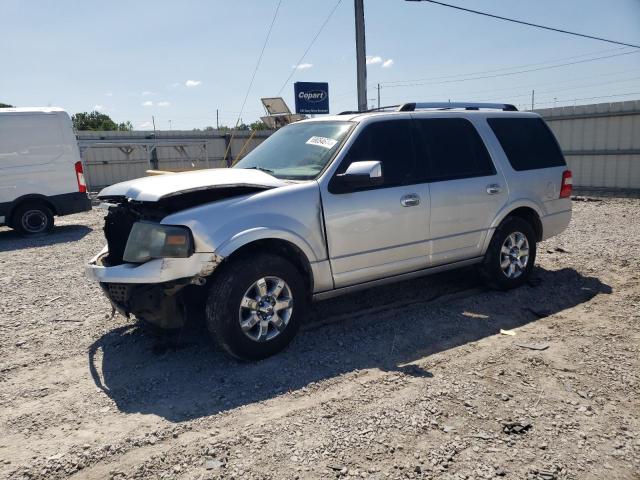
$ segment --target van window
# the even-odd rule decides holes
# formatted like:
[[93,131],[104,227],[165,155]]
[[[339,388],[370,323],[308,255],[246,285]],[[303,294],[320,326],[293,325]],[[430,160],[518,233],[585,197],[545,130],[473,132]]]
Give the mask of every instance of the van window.
[[506,118],[489,118],[488,122],[499,141],[513,169],[519,171],[562,166],[566,165],[565,160],[554,136],[544,121],[539,118]]
[[437,181],[494,175],[496,171],[482,140],[474,127],[468,120],[460,118],[428,118],[428,119],[415,119],[419,140],[420,138],[422,165],[426,166],[429,181]]
[[56,117],[48,115],[20,114],[0,115],[0,168],[7,167],[14,167],[43,164],[52,162],[64,153],[58,121]]
[[382,187],[389,187],[418,182],[415,170],[415,159],[411,131],[411,120],[401,120],[394,120],[380,121],[367,125],[358,135],[336,173],[343,173],[351,163],[359,161],[367,161],[376,160],[381,162],[384,180]]

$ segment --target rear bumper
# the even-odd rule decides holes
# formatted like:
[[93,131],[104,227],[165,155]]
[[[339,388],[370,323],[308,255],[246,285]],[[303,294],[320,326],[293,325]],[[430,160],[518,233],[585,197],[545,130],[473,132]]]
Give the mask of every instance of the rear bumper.
[[558,212],[542,217],[541,221],[543,229],[542,241],[561,233],[566,229],[570,222],[572,213],[571,209]]
[[76,192],[71,193],[57,195],[49,197],[55,206],[57,215],[67,215],[92,210],[91,200],[86,193]]

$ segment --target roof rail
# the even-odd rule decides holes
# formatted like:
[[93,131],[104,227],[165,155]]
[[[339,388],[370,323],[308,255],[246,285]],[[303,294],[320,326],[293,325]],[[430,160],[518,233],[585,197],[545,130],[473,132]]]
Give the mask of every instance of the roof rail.
[[491,103],[456,102],[416,102],[412,103],[406,103],[399,106],[398,111],[413,111],[423,109],[463,109],[468,110],[491,109],[496,109],[506,111],[517,111],[517,108],[513,104]]
[[379,107],[362,111],[344,111],[339,113],[338,115],[349,115],[367,113],[385,110],[386,109],[397,109],[402,106],[400,105],[395,104],[397,105],[392,105]]

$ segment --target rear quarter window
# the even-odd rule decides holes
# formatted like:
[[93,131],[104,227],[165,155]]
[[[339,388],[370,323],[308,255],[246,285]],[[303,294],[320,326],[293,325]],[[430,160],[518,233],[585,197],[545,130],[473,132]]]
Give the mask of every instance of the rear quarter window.
[[541,118],[521,118],[505,117],[503,118],[491,118],[487,120],[491,128],[498,139],[513,169],[519,171],[566,166],[565,160],[558,144],[552,132]]

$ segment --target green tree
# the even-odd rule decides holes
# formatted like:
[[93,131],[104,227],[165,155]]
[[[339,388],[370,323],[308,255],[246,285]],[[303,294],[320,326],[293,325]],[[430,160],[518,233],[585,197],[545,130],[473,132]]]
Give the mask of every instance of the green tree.
[[254,122],[249,125],[250,129],[256,131],[264,130],[268,130],[268,128],[266,124],[260,120]]
[[14,106],[0,102],[0,108],[11,108]]
[[129,121],[116,124],[108,115],[95,111],[89,113],[85,112],[78,113],[72,116],[72,120],[74,128],[79,131],[83,130],[100,131],[129,131],[133,129],[133,125]]

